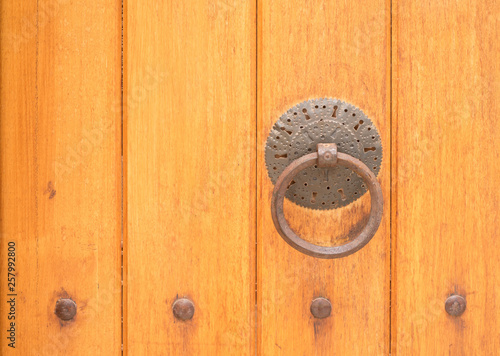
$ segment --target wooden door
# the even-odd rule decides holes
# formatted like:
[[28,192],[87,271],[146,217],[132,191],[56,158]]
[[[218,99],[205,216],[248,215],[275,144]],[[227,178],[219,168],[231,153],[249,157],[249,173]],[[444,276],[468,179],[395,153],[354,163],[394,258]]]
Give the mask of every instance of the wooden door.
[[[271,194],[274,186],[268,177],[262,149],[258,153],[258,285],[258,346],[263,355],[278,355],[387,354],[389,347],[390,238],[389,233],[390,201],[386,199],[384,218],[377,234],[367,246],[356,254],[340,259],[328,260],[313,258],[298,252],[286,244],[278,234],[271,218]],[[312,98],[333,97],[348,101],[363,109],[379,129],[386,152],[390,151],[390,32],[390,9],[385,1],[308,1],[278,1],[263,1],[259,3],[258,54],[258,148],[263,148],[271,128],[282,113],[301,101]],[[364,224],[369,214],[370,198],[368,193],[363,198],[344,208],[323,211],[307,209],[291,204],[285,204],[286,216],[291,226],[306,240],[321,245],[341,244],[343,239],[356,224]],[[332,304],[333,318],[315,319],[309,310],[312,300],[319,297],[327,298]],[[379,179],[385,198],[390,196],[390,159],[383,163]]]
[[[500,168],[499,159],[500,150],[499,129],[495,119],[500,112],[500,46],[498,42],[500,31],[500,3],[493,1],[445,2],[425,2],[398,1],[393,5],[392,120],[393,125],[392,208],[392,350],[394,354],[477,355],[496,355],[500,346],[500,315],[497,311],[500,286],[500,266],[498,233],[500,193],[498,189]],[[467,303],[465,312],[459,317],[452,317],[443,310],[443,303],[448,297],[457,294],[463,296]]]
[[[124,346],[129,354],[216,355],[220,354],[235,355],[253,354],[255,349],[255,219],[256,191],[255,108],[255,4],[249,1],[241,1],[235,6],[201,0],[184,2],[151,0],[143,2],[128,2],[125,14],[126,21],[124,106],[126,117],[124,131],[126,221],[125,250],[125,283]],[[186,297],[194,303],[194,316],[191,320],[180,322],[172,313],[173,302]]]
[[[496,118],[500,112],[499,6],[495,1],[311,0],[223,0],[153,1],[7,0],[0,2],[0,337],[0,355],[495,355],[500,347],[498,225],[499,146]],[[265,147],[269,132],[282,113],[305,99],[336,97],[362,109],[379,131],[384,157],[377,178],[384,197],[383,219],[371,242],[354,254],[338,259],[318,259],[295,250],[280,237],[270,216],[273,185],[266,170]],[[285,215],[293,229],[306,240],[322,246],[341,245],[365,224],[371,211],[369,192],[350,205],[334,210],[310,210],[285,201]],[[331,315],[321,320],[312,316],[310,303],[319,296],[330,300]],[[456,295],[467,303],[463,311],[457,303],[446,311],[445,302]]]
[[[121,262],[120,249],[122,216],[121,163],[121,3],[114,0],[98,0],[90,2],[59,0],[25,0],[0,2],[0,168],[1,280],[0,355],[119,355],[121,351]],[[76,304],[76,315],[70,320],[61,320],[55,313],[57,301],[72,299]]]

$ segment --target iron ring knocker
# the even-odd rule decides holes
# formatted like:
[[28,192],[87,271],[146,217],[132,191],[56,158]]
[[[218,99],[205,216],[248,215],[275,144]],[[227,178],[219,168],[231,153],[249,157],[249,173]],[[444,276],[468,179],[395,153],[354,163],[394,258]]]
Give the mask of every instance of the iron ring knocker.
[[[307,255],[320,258],[329,259],[345,257],[358,251],[370,241],[375,234],[381,222],[383,210],[383,197],[381,187],[372,171],[361,161],[345,153],[338,152],[336,144],[319,143],[317,147],[317,152],[311,153],[294,160],[281,174],[276,182],[272,196],[271,209],[274,224],[281,237],[290,245],[297,250]],[[326,247],[313,244],[302,239],[292,230],[284,216],[283,204],[286,192],[294,177],[301,171],[316,164],[322,168],[333,167],[337,165],[349,168],[361,177],[370,192],[371,200],[371,207],[369,219],[366,225],[356,238],[343,245]]]

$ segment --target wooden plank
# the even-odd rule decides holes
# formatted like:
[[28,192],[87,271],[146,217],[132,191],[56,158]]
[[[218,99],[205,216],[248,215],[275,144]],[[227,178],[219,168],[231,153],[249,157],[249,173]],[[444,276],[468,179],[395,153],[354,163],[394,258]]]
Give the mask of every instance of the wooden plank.
[[[261,355],[279,355],[387,354],[389,349],[389,308],[390,256],[389,252],[390,172],[389,70],[390,58],[390,4],[383,1],[342,1],[332,0],[314,1],[281,0],[277,1],[259,1],[258,6],[258,186],[258,346]],[[306,256],[289,247],[277,233],[271,219],[270,204],[273,186],[267,175],[264,157],[265,142],[271,127],[281,114],[297,103],[314,97],[335,97],[350,102],[359,107],[374,121],[381,135],[385,154],[379,179],[385,198],[384,218],[377,234],[367,246],[356,254],[337,260],[322,260]],[[367,218],[370,198],[367,193],[362,199],[345,208],[326,212],[306,210],[285,201],[285,211],[291,226],[309,241],[321,244],[335,244],[355,225]],[[333,306],[332,316],[322,320],[314,320],[309,310],[311,301],[320,296],[328,298]]]
[[[255,4],[250,1],[150,1],[128,1],[125,13],[126,21],[125,51],[126,169],[127,232],[124,244],[127,276],[125,352],[129,354],[208,355],[253,355],[255,351],[254,325],[255,319],[255,98],[256,83],[255,66]],[[173,318],[172,303],[183,296],[194,301],[195,313],[191,320],[182,322]]]
[[[500,316],[498,312],[500,288],[500,243],[498,229],[500,221],[498,205],[500,200],[499,129],[497,119],[500,114],[500,21],[500,6],[499,2],[474,0],[429,2],[399,1],[394,2],[394,87],[393,97],[394,147],[393,178],[394,204],[397,214],[393,214],[395,287],[393,297],[393,355],[490,355],[497,354],[500,347]],[[445,298],[454,293],[464,295],[467,301],[467,309],[461,317],[450,317],[444,310]]]
[[[1,277],[0,355],[78,355],[101,354],[117,355],[121,353],[120,251],[121,227],[121,173],[120,111],[121,51],[120,46],[121,4],[114,0],[98,0],[90,2],[70,2],[62,0],[1,1],[0,9],[1,54],[0,59],[0,187]],[[7,246],[12,241],[16,243],[15,321],[8,319],[7,294]],[[72,298],[77,304],[77,315],[72,321],[61,322],[54,313],[56,301],[62,297]],[[6,341],[11,321],[15,323],[16,342],[13,350]]]

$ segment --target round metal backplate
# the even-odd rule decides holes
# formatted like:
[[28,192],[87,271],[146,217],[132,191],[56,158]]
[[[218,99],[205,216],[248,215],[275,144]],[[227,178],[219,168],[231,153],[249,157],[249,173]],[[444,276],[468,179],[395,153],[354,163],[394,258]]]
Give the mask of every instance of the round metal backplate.
[[[382,160],[382,148],[380,136],[373,122],[358,108],[346,102],[336,99],[322,98],[305,101],[291,108],[279,118],[271,130],[266,143],[265,157],[269,176],[274,184],[285,168],[293,161],[309,153],[316,152],[318,143],[336,143],[339,151],[359,159],[369,167],[376,176],[379,172]],[[305,170],[295,177],[287,190],[286,197],[294,203],[307,208],[326,210],[346,206],[361,197],[367,190],[361,178],[349,169],[343,167],[321,168],[314,166]]]

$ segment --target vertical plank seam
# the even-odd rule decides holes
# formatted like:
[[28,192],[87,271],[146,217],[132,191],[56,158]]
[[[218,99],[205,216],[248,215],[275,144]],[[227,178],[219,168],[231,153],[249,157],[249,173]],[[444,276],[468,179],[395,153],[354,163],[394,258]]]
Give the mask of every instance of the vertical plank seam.
[[259,181],[262,185],[262,180],[260,175],[259,162],[260,156],[259,143],[261,123],[261,112],[260,107],[261,103],[260,94],[260,90],[262,90],[262,85],[260,77],[262,71],[259,71],[260,64],[259,59],[262,43],[262,31],[261,24],[263,16],[259,16],[259,11],[261,11],[260,0],[256,0],[255,12],[256,10],[256,42],[255,46],[256,54],[256,100],[255,98],[256,106],[256,165],[256,197],[257,201],[256,208],[256,274],[256,310],[255,335],[256,341],[255,356],[262,355],[262,312],[261,308],[262,304],[262,288],[261,277],[262,265],[259,264],[262,258],[260,253],[261,249],[262,239],[260,222],[262,210],[258,203],[262,200],[262,186],[259,186]]
[[[36,1],[36,32],[35,65],[35,108],[33,135],[33,158],[34,180],[34,205],[35,211],[34,232],[36,243],[36,249],[35,253],[36,257],[36,270],[39,271],[39,254],[38,256],[39,246],[38,215],[38,208],[39,208],[37,191],[38,189],[38,166],[39,168],[38,159],[38,133],[39,111],[38,113],[39,101],[38,74],[39,63],[39,0]],[[38,292],[39,279],[37,275],[35,279],[36,283],[36,289]]]
[[120,83],[121,87],[120,94],[120,114],[121,126],[120,124],[121,133],[120,137],[121,141],[121,210],[121,242],[120,247],[121,269],[121,307],[120,311],[121,317],[121,326],[120,330],[121,346],[121,355],[124,355],[124,252],[123,254],[124,246],[124,157],[124,142],[123,107],[124,99],[123,95],[124,85],[124,16],[124,0],[121,0],[121,51],[120,53],[121,57],[121,74]]
[[[390,137],[389,138],[390,147],[389,154],[389,186],[392,187],[392,164],[393,160],[392,151],[393,126],[392,105],[393,94],[392,89],[393,73],[393,63],[392,59],[393,53],[393,13],[392,8],[393,4],[393,0],[390,0],[390,22],[389,55],[390,71],[389,76],[390,80],[389,89],[389,122],[390,126],[389,133]],[[392,275],[393,271],[392,260],[393,256],[392,245],[392,213],[393,209],[392,202],[392,189],[390,189],[389,206],[390,204],[389,219],[389,253],[390,257],[389,264],[389,336],[389,355],[393,354],[392,353],[392,293],[393,282]]]
[[128,167],[127,162],[127,117],[128,111],[126,106],[127,88],[128,83],[126,74],[127,58],[126,39],[127,41],[127,0],[121,0],[122,11],[121,22],[122,39],[121,48],[121,60],[122,64],[121,73],[121,134],[122,154],[121,158],[122,172],[122,234],[122,243],[121,247],[122,263],[121,267],[122,277],[122,299],[121,314],[122,328],[121,332],[122,342],[122,355],[128,355],[128,299],[128,253],[127,249],[128,233],[127,178]]
[[254,277],[255,295],[254,316],[255,320],[254,327],[254,331],[250,334],[254,336],[254,352],[255,356],[259,355],[258,348],[258,321],[259,323],[258,314],[258,204],[259,202],[258,197],[259,189],[258,182],[259,178],[258,161],[259,144],[258,139],[259,139],[258,122],[258,97],[259,93],[258,80],[258,48],[259,44],[258,37],[258,0],[255,0],[255,78],[255,138],[255,209],[255,213],[254,217],[255,221],[255,265]]
[[397,274],[396,265],[397,251],[397,219],[395,214],[397,214],[397,156],[397,129],[395,125],[397,125],[397,111],[395,112],[397,105],[397,97],[393,94],[398,83],[393,81],[398,77],[394,75],[398,62],[394,58],[398,51],[397,30],[393,27],[398,25],[398,19],[397,0],[391,0],[391,51],[390,66],[391,70],[390,77],[391,78],[390,85],[390,142],[391,146],[390,153],[390,230],[390,350],[390,354],[397,354],[397,329],[396,310],[397,298],[396,294]]

